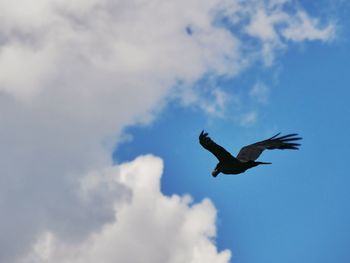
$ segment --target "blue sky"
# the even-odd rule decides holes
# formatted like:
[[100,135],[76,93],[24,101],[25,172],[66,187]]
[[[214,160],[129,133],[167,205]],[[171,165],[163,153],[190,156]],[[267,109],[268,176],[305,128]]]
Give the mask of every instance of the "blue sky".
[[[15,1],[0,1],[0,183],[0,262],[19,263],[116,263],[234,263],[327,262],[348,263],[349,223],[350,215],[347,164],[350,109],[348,105],[350,76],[349,2],[342,0],[301,1],[287,0],[180,0],[174,1],[152,0],[101,0],[79,1],[33,0],[19,4]],[[259,159],[273,164],[257,167],[237,176],[220,175],[214,179],[210,173],[218,161],[198,144],[198,135],[204,128],[217,143],[236,154],[245,145],[270,137],[277,133],[299,133],[303,138],[301,149],[297,151],[265,151]]]
[[[337,9],[335,13],[340,32],[337,38],[331,43],[307,42],[300,44],[291,44],[290,48],[278,56],[278,62],[270,67],[255,65],[234,79],[216,79],[217,83],[230,94],[240,94],[249,98],[248,91],[256,81],[261,81],[269,87],[270,91],[268,102],[264,105],[246,100],[245,110],[257,110],[258,116],[255,123],[245,127],[229,118],[215,118],[194,107],[184,107],[177,101],[171,102],[151,125],[129,127],[124,131],[132,136],[132,140],[120,144],[112,157],[118,162],[129,161],[141,154],[151,153],[163,158],[165,165],[164,175],[162,179],[162,191],[168,195],[189,193],[197,201],[209,196],[218,210],[218,233],[217,242],[219,249],[229,248],[233,254],[232,261],[237,263],[274,262],[349,262],[348,245],[350,241],[350,208],[348,202],[350,198],[348,168],[348,135],[350,131],[349,121],[350,109],[349,105],[350,59],[349,41],[347,37],[349,21],[343,9]],[[261,166],[237,176],[220,175],[213,179],[210,174],[217,161],[210,153],[201,148],[198,142],[198,135],[203,128],[208,132],[214,140],[236,154],[242,146],[265,138],[279,132],[287,133],[298,132],[303,138],[301,151],[268,151],[263,153],[259,160],[273,162],[271,166]],[[305,8],[313,14],[323,13],[331,3],[321,6],[305,3]],[[229,109],[226,115],[239,113]]]

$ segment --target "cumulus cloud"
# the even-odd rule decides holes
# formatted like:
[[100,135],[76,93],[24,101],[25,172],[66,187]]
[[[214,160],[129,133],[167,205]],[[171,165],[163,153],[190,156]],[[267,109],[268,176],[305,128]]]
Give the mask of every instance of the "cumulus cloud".
[[[0,7],[4,14],[0,19],[0,122],[0,170],[1,178],[0,205],[3,215],[0,227],[0,261],[9,262],[26,250],[40,232],[49,229],[63,238],[75,240],[83,238],[103,223],[113,220],[112,204],[108,201],[110,195],[123,195],[124,186],[104,193],[108,196],[96,196],[87,203],[76,190],[79,180],[91,171],[103,169],[111,163],[111,150],[126,125],[150,122],[161,108],[170,88],[180,80],[189,86],[208,71],[217,73],[234,72],[238,69],[238,41],[228,31],[213,24],[218,1],[178,1],[174,2],[154,1],[77,1],[44,1],[36,0],[26,7],[10,2],[0,1]],[[185,30],[190,25],[194,33],[190,36]],[[104,201],[103,205],[91,210],[92,205]]]
[[[169,197],[163,195],[160,191],[160,180],[162,172],[162,162],[160,158],[149,155],[140,157],[133,161],[116,167],[110,167],[104,171],[104,176],[98,175],[92,175],[94,179],[92,185],[100,184],[110,188],[113,184],[125,186],[131,194],[127,195],[124,202],[120,202],[120,198],[115,199],[115,214],[113,220],[81,242],[68,243],[60,239],[53,233],[48,231],[43,233],[34,244],[31,252],[19,262],[26,263],[60,263],[64,262],[77,263],[102,262],[106,263],[119,262],[130,263],[145,262],[162,263],[166,262],[173,263],[181,262],[196,263],[224,263],[229,261],[231,254],[228,250],[218,252],[213,241],[216,234],[215,223],[216,211],[210,200],[206,199],[197,204],[192,204],[190,197],[174,195]],[[92,187],[87,195],[104,193],[104,187]],[[81,187],[86,190],[85,181]]]
[[[256,53],[265,56],[264,49],[251,50],[251,56],[243,49],[240,36],[219,22],[223,15],[234,24],[243,24],[246,34],[262,42],[263,47],[268,46],[268,53],[272,55],[276,46],[270,44],[282,41],[283,36],[293,41],[301,41],[305,39],[326,40],[330,33],[323,33],[326,27],[321,27],[307,15],[294,19],[295,15],[282,10],[285,1],[273,1],[259,13],[264,1],[249,1],[250,11],[238,0],[181,0],[177,1],[145,0],[114,1],[110,0],[36,0],[24,1],[0,1],[0,101],[0,207],[2,214],[0,226],[0,262],[15,262],[32,248],[33,243],[47,251],[62,251],[57,248],[71,243],[86,247],[89,242],[99,247],[98,241],[114,237],[104,237],[103,230],[118,221],[119,202],[124,205],[131,200],[134,188],[119,180],[107,187],[107,182],[114,181],[107,171],[111,164],[111,149],[120,138],[124,128],[129,125],[150,123],[176,90],[181,98],[204,76],[234,76],[254,61]],[[227,104],[224,92],[214,90],[208,93],[215,102],[214,107],[207,112],[221,112]],[[204,235],[213,236],[213,231],[192,238],[199,243],[196,251],[202,251],[199,246],[208,242],[198,237]],[[181,209],[196,210],[179,198],[178,204]],[[276,27],[283,19],[287,21],[283,32]],[[201,100],[193,99],[190,104],[204,105]],[[248,123],[256,118],[251,114],[244,123]],[[213,207],[206,200],[200,207]],[[256,23],[261,20],[265,26],[261,29]],[[51,241],[60,245],[56,247],[51,247]],[[212,219],[206,226],[214,224]],[[194,96],[201,95],[197,90]],[[98,236],[95,240],[92,233]]]

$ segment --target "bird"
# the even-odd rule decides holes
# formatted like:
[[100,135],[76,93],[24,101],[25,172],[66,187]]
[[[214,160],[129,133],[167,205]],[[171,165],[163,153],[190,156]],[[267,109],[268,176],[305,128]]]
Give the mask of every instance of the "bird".
[[270,162],[264,162],[256,161],[263,151],[267,149],[268,150],[278,149],[282,150],[286,149],[295,150],[299,149],[300,144],[295,142],[303,139],[296,133],[289,134],[282,136],[278,136],[282,133],[277,133],[277,134],[268,139],[264,140],[242,147],[237,156],[235,157],[230,154],[226,149],[219,145],[214,142],[208,135],[208,133],[203,130],[199,136],[199,142],[204,148],[212,153],[219,161],[214,169],[211,174],[215,178],[219,173],[228,174],[238,174],[243,173],[247,170],[262,164],[273,164]]

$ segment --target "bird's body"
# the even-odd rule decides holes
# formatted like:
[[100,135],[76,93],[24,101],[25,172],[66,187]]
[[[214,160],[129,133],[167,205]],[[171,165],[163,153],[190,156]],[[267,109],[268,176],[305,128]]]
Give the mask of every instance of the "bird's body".
[[215,168],[213,172],[213,177],[215,173],[219,171],[224,174],[239,174],[244,172],[248,169],[252,167],[253,163],[251,162],[244,162],[246,163],[241,162],[236,159],[232,159],[234,160],[223,162],[219,162]]
[[217,170],[224,174],[239,174],[244,172],[247,170],[260,164],[269,164],[271,163],[258,162],[252,161],[242,162],[235,158],[236,159],[228,162],[219,162],[216,167],[215,170]]
[[265,140],[243,147],[240,151],[236,158],[230,154],[230,153],[221,146],[217,144],[209,137],[208,138],[208,133],[204,133],[204,131],[202,131],[199,137],[199,141],[202,146],[209,151],[215,155],[219,161],[212,173],[215,178],[219,173],[228,174],[239,174],[245,172],[246,170],[261,164],[271,164],[271,163],[255,161],[265,149],[297,149],[300,144],[293,142],[301,139],[300,137],[296,137],[298,134],[289,134],[284,136],[276,137],[280,134],[277,134],[269,139]]

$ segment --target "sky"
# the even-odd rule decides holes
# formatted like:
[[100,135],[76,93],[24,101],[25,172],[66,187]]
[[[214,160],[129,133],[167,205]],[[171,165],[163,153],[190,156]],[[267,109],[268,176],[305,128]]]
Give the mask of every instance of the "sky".
[[[349,262],[350,214],[347,166],[350,106],[348,106],[350,75],[349,3],[342,0],[301,1],[283,0],[189,0],[185,1],[137,0],[99,0],[77,1],[35,0],[18,3],[0,0],[0,171],[0,262],[19,263],[78,263],[101,262],[206,263]],[[273,164],[254,168],[240,175],[221,175],[213,179],[211,172],[218,160],[198,144],[198,135],[204,129],[218,143],[234,154],[243,146],[272,136],[277,133],[299,133],[303,138],[300,151],[265,151],[259,159]]]

